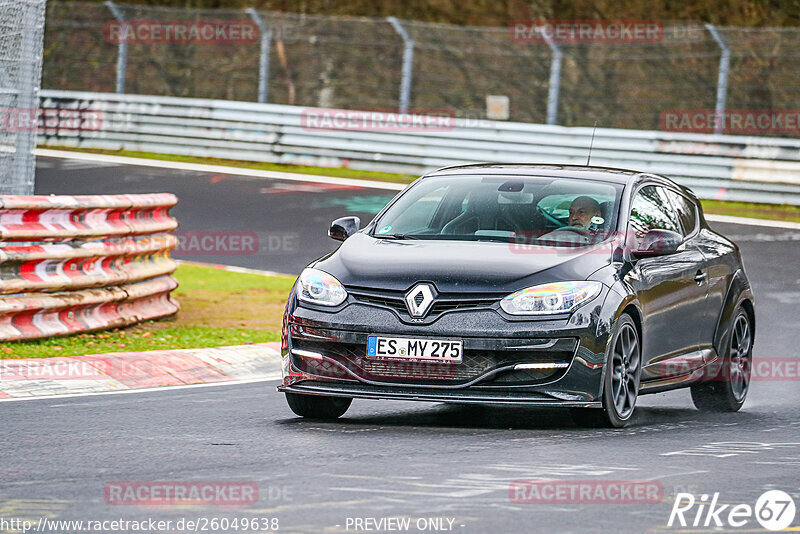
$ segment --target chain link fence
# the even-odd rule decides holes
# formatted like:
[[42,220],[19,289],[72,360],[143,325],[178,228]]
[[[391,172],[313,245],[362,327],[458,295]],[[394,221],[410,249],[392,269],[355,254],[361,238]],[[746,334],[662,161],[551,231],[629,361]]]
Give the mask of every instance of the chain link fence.
[[[507,96],[509,120],[575,126],[597,124],[606,127],[658,130],[661,116],[666,110],[746,109],[751,110],[800,109],[797,69],[800,52],[800,29],[715,28],[692,22],[658,21],[663,31],[658,41],[569,43],[515,42],[508,28],[459,26],[383,19],[329,17],[253,11],[181,9],[115,4],[49,2],[45,46],[44,84],[45,88],[209,98],[348,109],[444,109],[462,118],[487,118],[487,95]],[[257,37],[233,42],[217,39],[180,43],[157,39],[116,42],[108,36],[109,25],[133,27],[144,22],[174,25],[176,21],[255,25]]]
[[35,160],[34,156],[36,116],[42,64],[42,42],[44,30],[45,0],[9,0],[0,2],[0,125],[0,194],[29,194],[33,193]]

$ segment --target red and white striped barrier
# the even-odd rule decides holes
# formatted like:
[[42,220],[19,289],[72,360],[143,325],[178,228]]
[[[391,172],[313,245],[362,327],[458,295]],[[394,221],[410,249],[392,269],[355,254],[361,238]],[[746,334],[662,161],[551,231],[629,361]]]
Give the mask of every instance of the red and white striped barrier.
[[53,196],[0,196],[0,340],[31,339],[128,325],[144,320],[171,315],[178,311],[178,305],[169,294],[178,284],[171,276],[177,266],[168,253],[177,245],[177,238],[165,233],[177,228],[177,221],[169,215],[169,209],[178,202],[172,194],[146,194],[142,195]]
[[177,197],[171,194],[159,194],[64,196],[0,196],[0,241],[59,241],[67,239],[114,237],[162,233],[177,229],[177,221],[169,215],[169,209],[177,203]]

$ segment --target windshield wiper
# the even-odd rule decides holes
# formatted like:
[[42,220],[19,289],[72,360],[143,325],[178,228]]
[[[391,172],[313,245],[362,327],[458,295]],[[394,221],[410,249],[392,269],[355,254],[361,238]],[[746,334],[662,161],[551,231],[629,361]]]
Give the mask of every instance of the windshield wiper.
[[387,239],[393,239],[402,240],[407,239],[409,240],[420,239],[414,235],[398,233],[394,234],[376,234],[372,237]]

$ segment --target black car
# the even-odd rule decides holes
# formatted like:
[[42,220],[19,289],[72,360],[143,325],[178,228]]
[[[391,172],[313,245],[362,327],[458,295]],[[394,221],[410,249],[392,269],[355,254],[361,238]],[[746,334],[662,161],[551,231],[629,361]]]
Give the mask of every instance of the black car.
[[312,263],[299,277],[289,297],[283,321],[282,352],[283,381],[279,388],[296,414],[317,419],[342,416],[354,398],[419,400],[442,402],[568,407],[578,425],[623,427],[632,418],[638,395],[690,386],[695,406],[704,411],[736,411],[743,405],[749,386],[755,323],[753,295],[737,245],[708,227],[698,200],[691,191],[662,176],[613,168],[527,164],[479,164],[449,167],[424,175],[399,194],[362,230],[356,216],[334,220],[328,234],[344,243],[334,252]]

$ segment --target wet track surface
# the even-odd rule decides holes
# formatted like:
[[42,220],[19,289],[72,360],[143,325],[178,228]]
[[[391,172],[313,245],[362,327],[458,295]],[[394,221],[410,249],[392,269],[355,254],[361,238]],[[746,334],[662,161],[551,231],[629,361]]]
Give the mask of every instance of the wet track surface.
[[[800,502],[800,383],[796,367],[793,376],[771,376],[754,382],[744,409],[738,414],[712,415],[697,413],[686,390],[643,397],[633,425],[622,430],[588,430],[576,428],[565,411],[356,400],[344,418],[333,423],[294,418],[272,382],[160,392],[0,403],[4,433],[0,448],[0,516],[91,520],[117,518],[278,517],[282,532],[355,532],[353,518],[409,517],[413,533],[420,518],[446,518],[440,530],[460,532],[677,532],[667,526],[675,494],[685,491],[696,495],[720,493],[719,503],[753,505],[764,490],[783,489]],[[262,248],[255,254],[182,254],[178,257],[295,273],[313,258],[336,248],[325,234],[330,219],[353,213],[366,221],[393,192],[367,189],[332,189],[327,186],[40,158],[37,192],[65,194],[174,191],[182,201],[174,212],[182,224],[181,232],[252,232],[260,236],[294,234],[297,244]],[[800,231],[720,224],[713,225],[740,244],[757,300],[756,360],[797,358]],[[102,491],[109,481],[174,481],[253,481],[260,487],[259,503],[242,508],[208,507],[161,508],[108,505]],[[533,504],[512,502],[508,485],[516,480],[653,481],[663,484],[664,499],[654,504]],[[752,518],[742,532],[761,529]],[[693,521],[697,508],[685,516]]]

